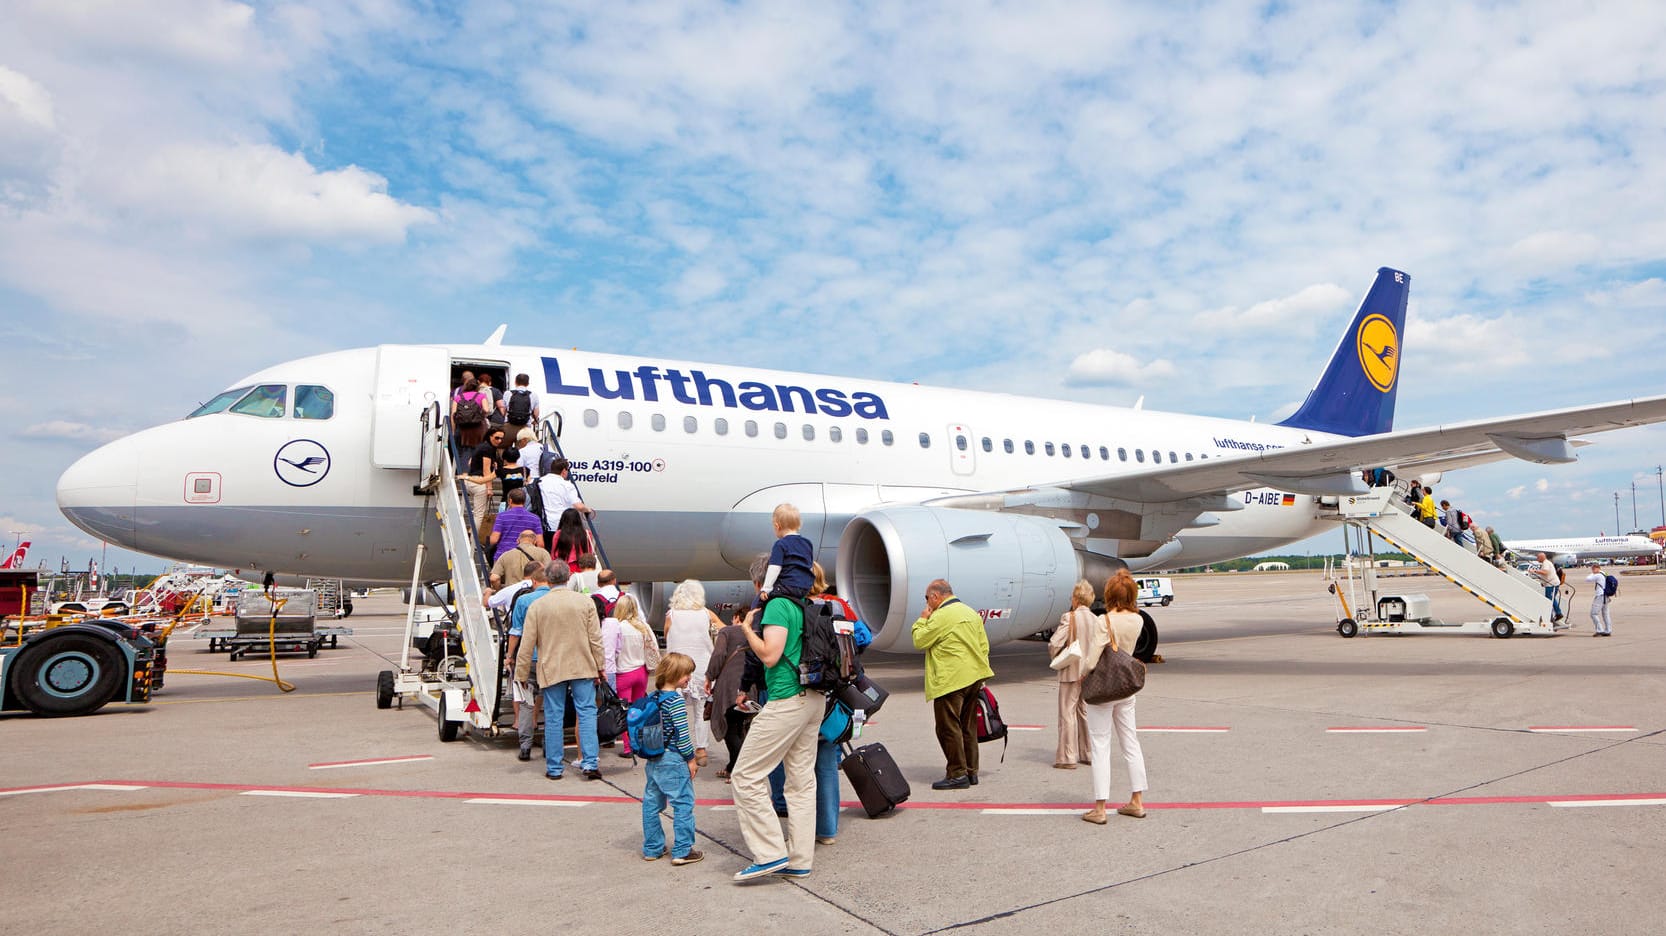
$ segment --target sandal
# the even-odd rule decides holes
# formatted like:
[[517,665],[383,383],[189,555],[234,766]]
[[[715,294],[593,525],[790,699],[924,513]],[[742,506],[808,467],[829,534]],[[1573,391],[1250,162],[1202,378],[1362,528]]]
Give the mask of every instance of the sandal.
[[1077,769],[1077,765],[1073,763],[1064,762],[1061,762],[1053,764],[1054,769],[1069,770]]
[[1095,810],[1091,810],[1080,817],[1084,821],[1102,826],[1108,824],[1108,818],[1105,813]]
[[720,768],[715,773],[715,777],[726,782],[730,779],[730,773],[726,770]]
[[1117,809],[1117,814],[1138,819],[1142,819],[1146,817],[1146,811],[1141,807],[1137,807],[1131,804],[1125,804]]

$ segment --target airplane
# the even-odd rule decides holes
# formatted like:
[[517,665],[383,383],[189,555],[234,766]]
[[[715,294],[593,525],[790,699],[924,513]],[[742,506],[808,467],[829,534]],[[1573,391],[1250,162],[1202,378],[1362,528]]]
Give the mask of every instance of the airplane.
[[[692,577],[729,588],[773,541],[770,512],[783,501],[797,505],[822,563],[875,635],[874,649],[912,651],[909,628],[929,581],[945,577],[984,618],[992,644],[1023,638],[1058,620],[1079,577],[1099,582],[1118,567],[1136,572],[1213,562],[1274,549],[1332,529],[1324,501],[1365,492],[1358,470],[1379,465],[1433,481],[1443,472],[1513,457],[1544,464],[1572,462],[1582,434],[1666,421],[1666,396],[1400,431],[1392,429],[1410,283],[1406,273],[1382,267],[1302,407],[1275,424],[953,389],[502,343],[505,325],[479,345],[383,345],[301,358],[252,374],[181,419],[108,443],[67,468],[56,487],[60,509],[79,529],[130,549],[222,567],[391,583],[410,583],[418,541],[440,542],[433,507],[414,493],[424,411],[442,408],[460,371],[535,375],[543,418],[590,507],[607,562],[629,581],[658,584]],[[446,580],[442,549],[430,549],[424,581]]]
[[1576,566],[1581,560],[1616,559],[1640,559],[1647,562],[1657,562],[1662,555],[1662,544],[1643,534],[1535,540],[1512,540],[1503,542],[1506,548],[1524,557],[1531,557],[1541,551],[1557,565]]
[[32,541],[22,541],[19,546],[0,566],[0,570],[21,569],[26,556],[32,544]]

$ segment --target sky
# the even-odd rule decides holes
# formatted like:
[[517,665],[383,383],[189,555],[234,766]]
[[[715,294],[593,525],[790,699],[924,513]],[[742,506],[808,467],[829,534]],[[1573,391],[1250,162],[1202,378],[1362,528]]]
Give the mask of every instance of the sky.
[[[1269,421],[1289,414],[1306,394],[1380,265],[1413,277],[1395,426],[1404,428],[1666,393],[1666,6],[1656,3],[933,3],[404,2],[400,0],[10,0],[0,41],[0,400],[10,414],[0,455],[0,535],[27,530],[41,559],[80,566],[100,548],[56,512],[54,485],[63,468],[101,442],[177,417],[253,370],[312,353],[381,343],[478,341],[506,322],[509,340],[981,389]],[[1632,482],[1643,527],[1665,522],[1656,483],[1666,432],[1659,427],[1604,435],[1571,466],[1501,464],[1447,475],[1440,492],[1508,538],[1608,533],[1632,527]],[[816,354],[782,360],[781,335],[798,335]],[[131,566],[138,557],[112,549],[107,565]],[[1339,535],[1297,548],[1334,551]]]

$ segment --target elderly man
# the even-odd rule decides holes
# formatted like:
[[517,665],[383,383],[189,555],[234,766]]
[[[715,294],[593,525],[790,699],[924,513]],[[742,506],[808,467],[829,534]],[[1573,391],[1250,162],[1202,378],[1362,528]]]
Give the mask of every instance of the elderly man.
[[490,582],[493,588],[511,584],[523,578],[526,568],[547,565],[551,557],[542,545],[542,533],[531,529],[524,529],[519,532],[515,545],[499,554],[490,572]]
[[564,768],[563,745],[565,706],[568,695],[572,696],[578,724],[576,732],[584,779],[599,780],[599,747],[596,726],[596,684],[605,677],[599,618],[594,604],[588,597],[565,587],[571,574],[565,562],[553,561],[546,567],[550,592],[532,601],[525,614],[522,638],[517,650],[515,678],[523,683],[533,675],[536,654],[536,677],[542,691],[545,725],[546,779],[561,780]]
[[928,584],[925,595],[926,609],[911,627],[914,647],[925,652],[925,696],[933,702],[937,738],[947,761],[945,778],[932,784],[933,790],[960,790],[977,783],[978,757],[975,702],[984,680],[994,675],[989,663],[989,643],[981,615],[954,596],[949,582],[939,579]]
[[1544,589],[1545,597],[1552,601],[1553,623],[1561,622],[1563,616],[1559,602],[1560,578],[1553,563],[1544,552],[1538,552],[1537,557],[1537,562],[1530,574],[1539,579]]

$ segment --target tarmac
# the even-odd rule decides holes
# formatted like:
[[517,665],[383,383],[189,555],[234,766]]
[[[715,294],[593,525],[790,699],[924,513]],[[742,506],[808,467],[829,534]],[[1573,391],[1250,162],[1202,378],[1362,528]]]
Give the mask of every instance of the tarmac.
[[[341,649],[279,658],[293,694],[253,680],[174,673],[150,706],[118,706],[77,720],[1,716],[0,827],[7,932],[133,930],[151,933],[544,933],[575,928],[636,933],[1466,933],[1659,933],[1660,881],[1666,857],[1666,574],[1625,573],[1612,638],[1592,639],[1584,590],[1574,600],[1573,628],[1555,637],[1337,636],[1333,607],[1318,573],[1177,576],[1175,605],[1156,609],[1166,662],[1154,667],[1136,705],[1150,778],[1146,819],[1084,824],[1091,773],[1053,769],[1056,684],[1041,643],[996,648],[993,686],[1012,731],[1009,745],[984,744],[979,787],[952,793],[929,789],[943,772],[916,656],[874,656],[866,666],[893,694],[861,740],[885,742],[914,786],[905,809],[870,821],[846,782],[838,842],[818,848],[810,877],[733,885],[729,875],[748,863],[716,747],[696,783],[699,865],[641,862],[640,768],[604,749],[602,782],[544,780],[541,761],[517,762],[512,739],[438,742],[434,718],[422,705],[376,710],[374,674],[398,656],[404,618],[394,595],[360,599]],[[1392,580],[1392,586],[1431,595],[1438,615],[1486,619],[1487,610],[1436,576]],[[265,658],[228,663],[200,640],[174,639],[171,666],[270,674]],[[1113,768],[1113,800],[1129,792],[1121,762]]]

